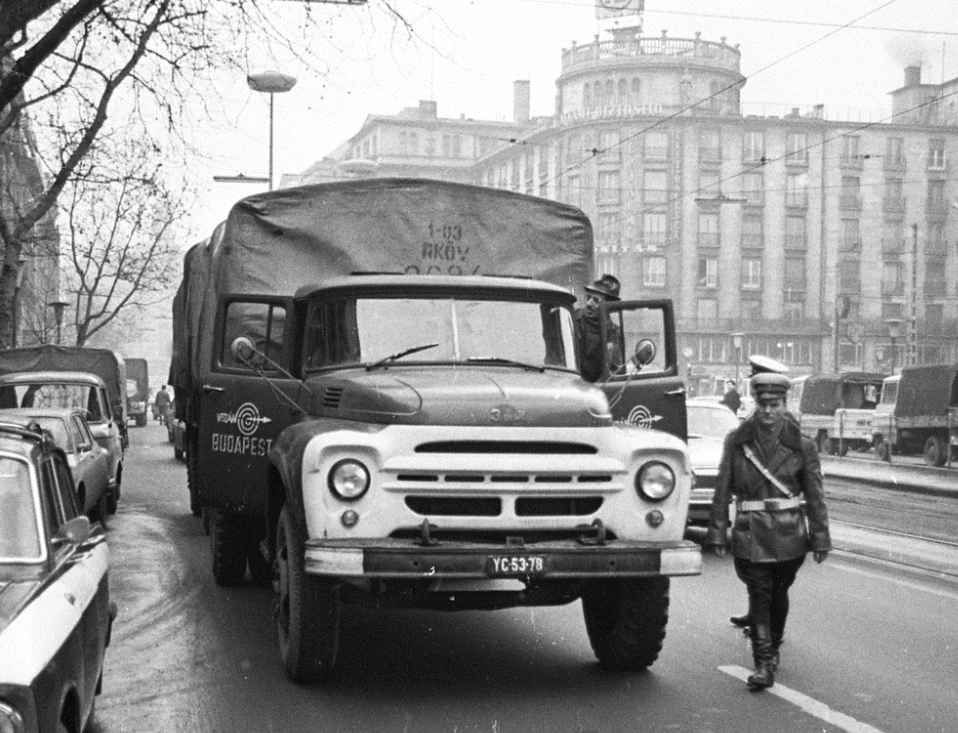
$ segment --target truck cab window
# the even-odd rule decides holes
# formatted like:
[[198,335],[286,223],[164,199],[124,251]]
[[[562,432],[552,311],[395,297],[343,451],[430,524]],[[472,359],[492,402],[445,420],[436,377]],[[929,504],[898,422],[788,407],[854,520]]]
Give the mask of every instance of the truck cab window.
[[232,354],[230,346],[235,339],[241,336],[251,339],[256,350],[273,362],[282,363],[285,319],[285,308],[268,303],[230,302],[227,307],[224,335],[220,357],[220,362],[223,367],[246,370],[258,369],[268,372],[273,372],[277,369],[261,356],[257,355],[247,362],[242,361]]

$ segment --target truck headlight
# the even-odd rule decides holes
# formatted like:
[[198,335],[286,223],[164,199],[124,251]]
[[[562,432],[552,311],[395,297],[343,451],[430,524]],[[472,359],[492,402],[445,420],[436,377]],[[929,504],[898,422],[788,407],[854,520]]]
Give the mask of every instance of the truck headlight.
[[328,475],[328,485],[333,494],[342,500],[351,501],[362,497],[368,489],[370,484],[370,474],[367,468],[359,461],[352,459],[343,459],[334,464]]
[[636,488],[642,496],[652,501],[661,501],[668,497],[675,488],[675,475],[671,468],[666,464],[656,461],[652,461],[642,466],[635,476]]

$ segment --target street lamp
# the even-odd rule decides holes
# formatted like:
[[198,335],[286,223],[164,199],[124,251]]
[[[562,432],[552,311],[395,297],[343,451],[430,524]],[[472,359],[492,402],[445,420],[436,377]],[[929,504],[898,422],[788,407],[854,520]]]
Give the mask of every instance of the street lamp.
[[735,377],[736,387],[738,387],[739,379],[739,371],[741,360],[741,352],[744,333],[737,332],[732,334],[731,333],[733,346],[736,352],[735,363]]
[[886,325],[888,326],[891,343],[891,374],[894,375],[897,367],[897,351],[896,340],[900,337],[903,320],[898,318],[890,318],[885,320]]
[[61,345],[61,331],[64,313],[65,308],[69,305],[69,302],[62,300],[55,300],[49,302],[47,305],[53,309],[57,329],[56,332],[56,344]]
[[272,191],[273,183],[273,145],[274,111],[273,98],[276,93],[284,93],[290,91],[297,82],[295,77],[273,70],[269,70],[260,73],[248,75],[247,80],[249,87],[254,91],[268,93],[270,100],[269,131],[269,151],[268,190]]

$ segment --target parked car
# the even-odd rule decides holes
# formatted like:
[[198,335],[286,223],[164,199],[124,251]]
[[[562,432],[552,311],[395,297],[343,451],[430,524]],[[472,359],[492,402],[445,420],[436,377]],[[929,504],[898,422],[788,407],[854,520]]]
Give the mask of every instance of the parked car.
[[689,509],[689,524],[706,524],[708,520],[725,438],[729,432],[738,427],[740,421],[727,406],[708,397],[697,397],[686,400],[688,432],[688,449],[694,477]]
[[84,411],[91,431],[96,441],[106,452],[110,490],[107,499],[108,513],[115,514],[120,496],[124,456],[123,419],[119,403],[111,408],[108,399],[108,389],[101,378],[92,373],[59,371],[38,371],[0,375],[0,408],[37,408],[54,407]]
[[87,515],[91,521],[98,521],[106,528],[108,515],[109,482],[107,454],[96,442],[82,411],[52,408],[20,408],[0,411],[0,419],[6,419],[26,426],[33,422],[50,433],[54,441],[65,453],[73,476],[81,512]]
[[48,733],[87,730],[94,715],[95,697],[102,689],[105,651],[109,644],[116,607],[111,601],[108,578],[109,556],[105,533],[81,514],[66,455],[36,423],[28,427],[11,422],[0,417],[0,730]]
[[[735,414],[739,420],[743,420],[751,414],[754,410],[754,399],[749,395],[740,395],[741,403],[739,409]],[[718,405],[731,412],[731,411],[722,401],[722,395],[703,395],[689,398],[697,402]]]

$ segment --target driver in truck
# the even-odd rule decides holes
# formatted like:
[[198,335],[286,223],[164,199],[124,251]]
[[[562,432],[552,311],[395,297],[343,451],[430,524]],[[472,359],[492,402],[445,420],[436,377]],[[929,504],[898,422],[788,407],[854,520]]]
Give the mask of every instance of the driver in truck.
[[579,345],[582,376],[586,381],[595,382],[600,378],[603,359],[603,349],[608,350],[610,371],[615,374],[625,363],[622,353],[618,327],[609,317],[606,322],[606,343],[602,343],[602,331],[598,307],[600,303],[619,301],[620,281],[612,275],[606,274],[586,287],[586,306],[577,310],[575,317],[575,325],[576,337]]

